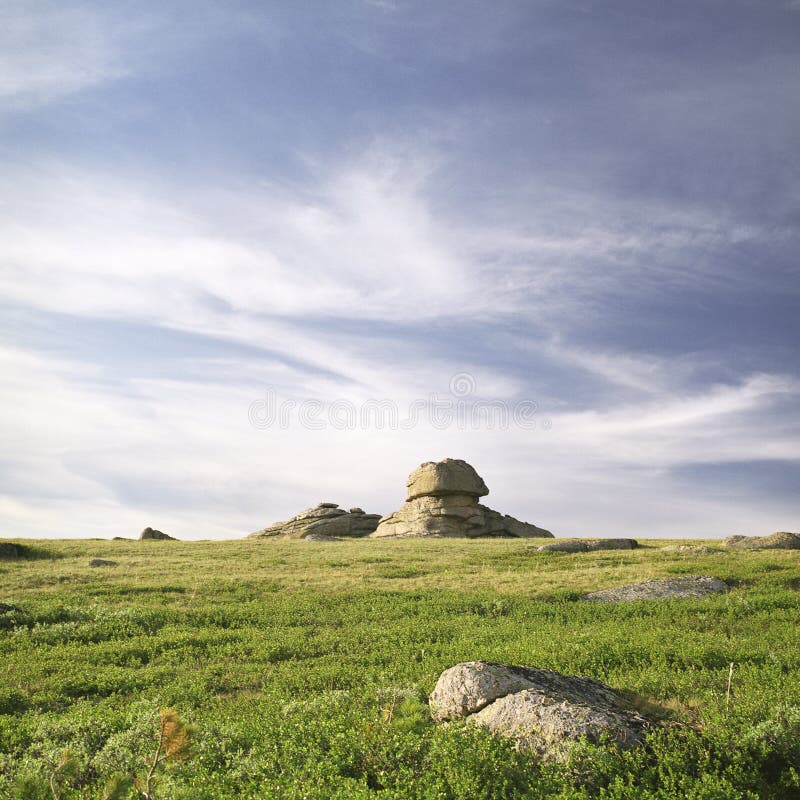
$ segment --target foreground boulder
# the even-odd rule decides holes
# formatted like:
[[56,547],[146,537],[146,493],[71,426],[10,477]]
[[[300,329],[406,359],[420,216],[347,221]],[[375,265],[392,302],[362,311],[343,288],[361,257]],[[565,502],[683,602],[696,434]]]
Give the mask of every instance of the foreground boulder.
[[633,539],[606,539],[588,540],[566,539],[543,545],[536,549],[540,552],[591,552],[603,550],[630,550],[638,547],[638,542]]
[[176,540],[175,538],[163,532],[147,526],[141,533],[139,537],[140,540]]
[[[276,523],[266,528],[250,534],[248,538],[277,538],[308,539],[312,537],[326,536],[328,541],[340,537],[365,537],[377,528],[380,518],[380,514],[366,514],[361,508],[353,508],[349,511],[340,508],[334,503],[320,503],[316,507],[307,509],[289,520]],[[316,537],[317,542],[323,540]]]
[[481,504],[477,501],[489,492],[483,480],[468,462],[456,459],[445,459],[439,462],[426,462],[412,472],[407,481],[407,499],[401,508],[380,520],[376,530],[370,535],[374,538],[420,536],[459,537],[553,537],[549,531],[500,513]]
[[435,721],[462,719],[514,740],[517,749],[534,752],[546,759],[564,760],[569,754],[570,744],[583,736],[595,744],[607,740],[625,748],[641,744],[644,731],[650,723],[604,683],[588,678],[564,675],[550,670],[504,665],[481,661],[460,663],[443,672],[429,698],[431,714]]
[[711,594],[728,592],[729,588],[725,582],[715,577],[707,576],[682,576],[670,578],[653,580],[608,589],[587,594],[581,599],[592,602],[615,602],[637,600],[672,599],[695,599],[704,597]]
[[800,549],[800,534],[787,532],[776,532],[767,536],[749,536],[737,535],[725,538],[722,543],[724,547],[735,549]]

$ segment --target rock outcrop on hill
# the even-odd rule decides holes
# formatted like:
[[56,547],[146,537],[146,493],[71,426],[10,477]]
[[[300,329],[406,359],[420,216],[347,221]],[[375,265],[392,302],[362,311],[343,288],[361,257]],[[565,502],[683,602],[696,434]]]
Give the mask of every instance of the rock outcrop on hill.
[[594,743],[609,741],[626,749],[641,744],[643,732],[650,723],[623,700],[621,696],[605,684],[590,678],[565,675],[545,669],[504,665],[481,661],[460,663],[443,672],[429,698],[429,707],[434,721],[462,719],[514,740],[517,749],[534,752],[544,759],[562,760],[568,757],[571,743],[583,737]]
[[677,599],[698,599],[711,594],[728,592],[729,588],[725,582],[715,577],[694,575],[652,580],[608,589],[590,593],[584,596],[583,600],[593,602],[615,602],[637,600]]
[[767,536],[748,536],[738,535],[727,537],[722,543],[724,547],[735,549],[800,549],[800,534],[787,532],[776,532]]
[[584,552],[590,552],[602,550],[628,550],[638,548],[638,542],[633,539],[621,539],[609,539],[587,540],[569,539],[561,540],[543,545],[537,548],[539,552],[565,552],[569,553]]
[[173,537],[163,532],[147,526],[141,533],[139,537],[140,540],[171,540],[176,541],[175,537]]
[[312,508],[307,509],[288,520],[276,523],[249,535],[248,538],[281,538],[302,539],[310,537],[320,541],[320,536],[329,537],[325,540],[334,539],[338,537],[363,537],[373,532],[376,528],[380,519],[380,514],[366,514],[361,508],[353,508],[347,511],[338,507],[338,504],[323,502]]
[[466,461],[454,459],[445,459],[439,462],[426,462],[412,472],[407,481],[407,499],[401,508],[381,519],[377,529],[370,535],[374,538],[421,536],[456,537],[552,537],[552,533],[536,526],[497,512],[479,503],[478,499],[490,492],[483,480]]

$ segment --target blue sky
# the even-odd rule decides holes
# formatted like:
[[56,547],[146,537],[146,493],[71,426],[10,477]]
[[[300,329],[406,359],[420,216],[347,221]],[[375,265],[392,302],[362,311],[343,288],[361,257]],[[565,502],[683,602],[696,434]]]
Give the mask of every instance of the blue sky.
[[[403,502],[405,477],[419,462],[451,456],[471,460],[491,488],[487,504],[563,535],[710,536],[800,528],[800,148],[800,2],[784,1],[422,3],[381,0],[328,2],[96,2],[0,0],[0,432],[0,536],[126,536],[150,525],[187,538],[237,537],[323,500],[386,514]],[[286,424],[252,425],[252,403],[265,399],[361,409],[370,399],[394,404],[401,412],[432,395],[453,401],[452,376],[468,374],[466,402],[537,403],[536,428],[438,425],[422,417],[414,426],[326,425],[312,430],[289,411]]]

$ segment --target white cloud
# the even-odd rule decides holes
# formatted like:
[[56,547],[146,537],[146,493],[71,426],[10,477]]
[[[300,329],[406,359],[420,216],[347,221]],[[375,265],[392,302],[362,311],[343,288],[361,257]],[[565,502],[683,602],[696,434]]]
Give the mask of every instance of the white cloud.
[[[620,209],[600,215],[592,226],[563,226],[570,214],[562,208],[560,228],[544,211],[538,230],[515,220],[487,223],[439,216],[427,194],[438,165],[429,159],[402,159],[380,149],[357,161],[313,173],[302,189],[253,184],[239,189],[212,190],[85,173],[57,164],[5,168],[6,197],[0,231],[4,244],[0,285],[14,301],[81,314],[116,314],[160,320],[172,325],[194,327],[209,323],[208,295],[216,296],[239,312],[293,316],[327,315],[407,322],[432,319],[482,317],[527,310],[537,302],[537,318],[549,323],[571,312],[584,312],[592,297],[612,289],[629,291],[633,273],[641,291],[648,291],[656,281],[692,284],[715,278],[699,269],[688,271],[674,263],[690,244],[707,248],[727,236],[724,221],[668,215],[660,208],[638,213],[659,215],[659,227],[646,234],[633,231],[635,215],[620,223]],[[578,218],[586,218],[591,209],[582,206]]]
[[[489,505],[567,535],[708,536],[786,527],[790,520],[789,503],[751,496],[720,499],[707,496],[702,487],[682,488],[669,478],[670,468],[686,464],[753,458],[792,458],[800,445],[800,434],[778,415],[770,416],[776,400],[787,392],[799,393],[797,385],[774,376],[755,376],[741,385],[619,408],[606,413],[555,414],[550,431],[436,429],[424,421],[411,430],[308,430],[293,420],[290,429],[254,430],[246,412],[253,397],[253,377],[277,382],[274,373],[252,374],[253,364],[227,364],[231,382],[133,378],[122,388],[103,380],[96,367],[7,349],[0,352],[4,377],[0,434],[6,444],[5,493],[0,499],[6,530],[18,535],[134,535],[148,523],[185,538],[238,536],[324,499],[383,513],[402,503],[405,475],[420,461],[448,456],[465,457],[477,466],[492,490]],[[293,388],[326,401],[336,396],[335,388],[294,376]],[[210,371],[227,366],[220,359],[205,364]]]
[[97,9],[87,4],[73,5],[35,0],[5,0],[0,6],[0,97],[4,102],[22,106],[35,105],[59,96],[72,93],[124,75],[127,71],[120,57],[118,38]]
[[[424,424],[411,431],[255,431],[247,422],[247,407],[268,384],[294,399],[388,398],[403,405],[432,391],[445,392],[453,371],[472,370],[483,397],[514,398],[524,391],[524,381],[470,356],[424,350],[407,341],[374,342],[338,331],[330,318],[413,325],[446,319],[466,321],[540,308],[545,321],[582,313],[594,287],[626,283],[640,262],[631,255],[658,248],[679,250],[699,236],[724,236],[724,225],[704,220],[678,220],[660,233],[638,234],[604,216],[574,239],[571,230],[520,230],[516,224],[466,224],[436,215],[427,191],[436,164],[421,158],[410,165],[379,153],[331,171],[319,170],[314,191],[261,186],[201,192],[157,183],[86,173],[55,164],[4,168],[3,180],[15,189],[0,201],[0,291],[8,302],[52,312],[139,322],[215,336],[280,352],[309,365],[311,370],[247,356],[209,359],[198,356],[193,372],[210,378],[156,380],[131,373],[114,386],[99,366],[8,349],[4,354],[3,433],[13,486],[0,505],[13,532],[43,535],[131,535],[148,523],[185,537],[237,535],[325,499],[387,512],[401,501],[404,477],[420,461],[450,455],[470,459],[490,482],[492,506],[565,534],[711,535],[750,531],[788,512],[772,499],[717,503],[698,494],[684,497],[678,511],[664,495],[676,465],[758,458],[793,459],[800,450],[798,435],[774,409],[781,396],[800,394],[797,384],[779,375],[745,375],[739,385],[691,389],[697,360],[640,357],[573,346],[560,327],[538,349],[540,357],[589,373],[621,389],[615,407],[552,415],[552,431],[439,431]],[[599,251],[615,269],[594,275],[590,261]],[[678,271],[673,279],[692,282],[706,278]],[[514,267],[496,258],[510,252]],[[614,498],[632,498],[616,509]],[[315,328],[308,319],[328,320]]]
[[671,395],[634,405],[623,405],[606,412],[591,410],[577,413],[555,414],[552,422],[562,445],[576,451],[581,448],[586,458],[602,463],[634,467],[641,464],[659,470],[691,463],[714,463],[762,458],[792,460],[800,450],[798,431],[793,431],[791,419],[770,413],[775,404],[788,396],[800,397],[800,382],[787,376],[755,375],[734,386],[718,386],[681,395]]
[[285,33],[281,32],[272,16],[201,1],[163,5],[100,3],[89,0],[0,0],[0,99],[8,110],[19,111],[38,107],[66,96],[123,78],[145,74],[164,76],[186,52],[210,40],[241,37],[258,42],[261,47],[275,47]]

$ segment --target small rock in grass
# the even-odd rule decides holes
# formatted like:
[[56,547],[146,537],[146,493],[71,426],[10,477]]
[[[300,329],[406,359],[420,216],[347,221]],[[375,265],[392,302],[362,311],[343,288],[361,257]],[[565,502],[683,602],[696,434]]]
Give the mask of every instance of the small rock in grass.
[[615,602],[637,600],[678,599],[692,599],[701,598],[712,594],[728,592],[729,588],[725,582],[715,577],[694,575],[653,580],[601,590],[584,595],[583,600],[593,602]]
[[582,552],[591,552],[603,550],[628,550],[638,548],[638,543],[635,539],[619,538],[614,539],[592,539],[588,540],[574,539],[566,539],[557,541],[543,545],[538,548],[538,552],[565,552],[569,553]]
[[113,567],[118,565],[118,562],[111,560],[96,558],[90,560],[88,565],[91,567]]
[[638,540],[627,538],[611,538],[607,539],[585,540],[589,551],[610,550],[629,550],[638,548]]
[[586,542],[579,540],[573,540],[567,539],[546,544],[537,548],[537,552],[564,552],[568,553],[587,552],[588,548]]

